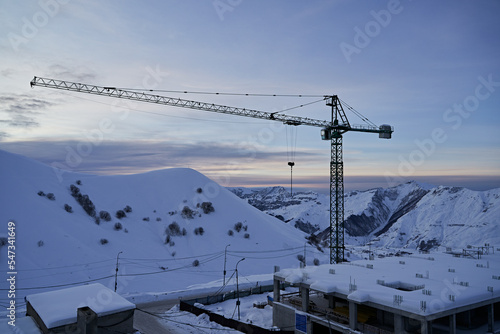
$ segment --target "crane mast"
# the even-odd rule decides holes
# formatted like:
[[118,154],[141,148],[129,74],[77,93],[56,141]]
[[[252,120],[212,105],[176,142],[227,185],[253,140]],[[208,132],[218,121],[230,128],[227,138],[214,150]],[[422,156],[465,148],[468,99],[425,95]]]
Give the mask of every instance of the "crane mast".
[[394,127],[387,125],[376,126],[370,125],[364,126],[350,125],[339,99],[336,95],[325,96],[326,104],[331,107],[331,121],[321,120],[283,114],[278,112],[267,112],[250,109],[234,107],[169,97],[128,90],[118,89],[114,87],[105,87],[39,77],[34,77],[30,83],[31,87],[37,86],[110,97],[192,109],[281,122],[288,125],[302,125],[318,127],[322,128],[321,133],[321,139],[331,141],[330,187],[330,263],[339,263],[344,261],[344,200],[342,134],[348,131],[378,133],[380,138],[390,139]]

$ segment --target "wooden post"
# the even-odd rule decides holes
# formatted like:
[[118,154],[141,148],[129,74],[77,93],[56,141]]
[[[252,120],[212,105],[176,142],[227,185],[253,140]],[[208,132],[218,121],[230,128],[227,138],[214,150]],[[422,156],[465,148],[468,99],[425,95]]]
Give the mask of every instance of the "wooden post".
[[77,328],[81,334],[98,334],[98,330],[97,323],[98,317],[96,313],[88,307],[82,307],[77,310]]

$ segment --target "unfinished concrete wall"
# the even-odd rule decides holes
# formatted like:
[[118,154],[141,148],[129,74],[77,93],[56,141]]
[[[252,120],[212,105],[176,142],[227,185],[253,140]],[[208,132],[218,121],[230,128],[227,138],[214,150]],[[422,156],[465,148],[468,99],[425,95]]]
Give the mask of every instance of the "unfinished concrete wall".
[[295,309],[291,307],[275,302],[273,306],[273,326],[276,326],[285,330],[291,330],[295,328]]

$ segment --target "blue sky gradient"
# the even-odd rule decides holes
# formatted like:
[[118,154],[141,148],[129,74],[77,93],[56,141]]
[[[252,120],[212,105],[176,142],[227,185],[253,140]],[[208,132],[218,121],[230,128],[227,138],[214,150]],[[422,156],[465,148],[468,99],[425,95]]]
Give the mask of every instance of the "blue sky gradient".
[[[287,164],[290,147],[295,147],[294,186],[301,188],[328,189],[330,144],[320,140],[319,128],[299,127],[294,130],[272,122],[191,110],[122,101],[101,97],[29,87],[30,80],[35,76],[124,88],[238,93],[336,95],[376,124],[392,124],[395,129],[392,140],[380,140],[376,134],[348,133],[344,135],[344,159],[347,190],[383,187],[413,179],[434,184],[462,186],[480,190],[500,187],[500,20],[500,2],[492,0],[400,1],[303,1],[291,0],[261,1],[238,0],[100,1],[53,0],[25,1],[0,0],[0,149],[18,153],[67,170],[102,174],[133,173],[172,167],[192,167],[226,186],[257,186],[288,185],[290,169]],[[170,96],[266,111],[277,111],[315,101],[319,98],[257,97],[162,93]],[[330,119],[329,109],[322,101],[285,113],[319,119]],[[361,124],[361,120],[345,109],[352,124]]]

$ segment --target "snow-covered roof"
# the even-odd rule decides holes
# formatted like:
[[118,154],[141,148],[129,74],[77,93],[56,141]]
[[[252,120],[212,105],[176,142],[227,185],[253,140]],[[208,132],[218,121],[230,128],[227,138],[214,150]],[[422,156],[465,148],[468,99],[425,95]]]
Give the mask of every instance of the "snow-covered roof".
[[103,285],[98,283],[91,284],[26,296],[26,300],[30,303],[45,324],[49,329],[77,322],[77,309],[85,306],[89,307],[100,316],[104,316],[128,310],[135,309],[135,305]]
[[375,258],[375,260],[363,260],[333,265],[311,266],[301,269],[285,269],[275,273],[275,278],[296,284],[303,284],[313,290],[328,294],[337,293],[359,303],[371,302],[376,304],[398,309],[423,316],[427,316],[439,313],[443,311],[488,300],[500,298],[500,251],[494,254],[484,255],[480,259],[460,258],[445,253],[421,254],[414,256]]

